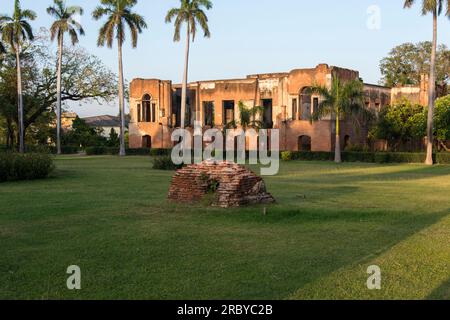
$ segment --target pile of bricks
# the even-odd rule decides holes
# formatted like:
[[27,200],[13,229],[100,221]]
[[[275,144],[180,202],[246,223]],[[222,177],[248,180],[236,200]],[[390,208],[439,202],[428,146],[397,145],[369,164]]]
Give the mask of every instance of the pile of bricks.
[[254,173],[243,166],[228,162],[203,161],[204,162],[187,166],[177,171],[173,178],[168,197],[171,200],[184,203],[188,203],[200,201],[208,194],[214,194],[214,199],[212,205],[225,208],[232,207],[237,207],[252,204],[272,203],[276,201],[268,191],[267,193],[264,181]]

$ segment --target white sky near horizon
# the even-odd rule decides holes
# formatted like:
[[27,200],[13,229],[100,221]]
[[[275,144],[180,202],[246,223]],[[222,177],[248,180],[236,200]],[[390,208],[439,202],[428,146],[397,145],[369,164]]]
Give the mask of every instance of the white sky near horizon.
[[[379,62],[395,46],[405,42],[416,42],[430,40],[432,36],[432,16],[420,16],[420,0],[413,9],[403,10],[403,0],[328,0],[318,1],[296,0],[213,0],[214,7],[208,13],[212,39],[202,39],[200,32],[192,47],[189,78],[193,81],[202,80],[244,77],[248,74],[271,72],[283,72],[298,68],[313,67],[322,63],[358,70],[365,82],[377,84],[380,78]],[[135,10],[144,16],[149,26],[140,36],[137,50],[132,48],[128,41],[124,49],[125,76],[128,81],[135,77],[169,79],[175,82],[181,82],[184,59],[184,42],[173,43],[173,26],[164,22],[165,15],[170,8],[179,5],[179,0],[139,0]],[[97,47],[96,40],[101,23],[91,19],[91,13],[99,1],[87,0],[67,0],[68,5],[80,5],[86,10],[81,20],[87,35],[80,39],[80,45],[101,58],[111,70],[117,71],[117,50]],[[41,27],[49,27],[52,21],[45,11],[52,0],[21,0],[22,7],[34,10],[39,18],[31,24],[36,31]],[[71,104],[70,109],[83,117],[106,114],[118,115],[117,104],[100,106],[95,104]],[[439,22],[439,42],[450,46],[450,20],[442,16]],[[380,11],[379,29],[368,28],[367,24],[369,17],[368,8],[375,5]],[[0,13],[12,14],[14,0],[0,0]]]

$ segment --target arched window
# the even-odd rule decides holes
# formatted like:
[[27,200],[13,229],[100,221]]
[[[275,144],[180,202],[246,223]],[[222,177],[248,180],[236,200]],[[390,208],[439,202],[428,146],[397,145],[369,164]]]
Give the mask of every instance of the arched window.
[[151,136],[147,135],[146,135],[142,137],[142,148],[150,148],[148,149],[152,148],[152,140]]
[[312,149],[312,140],[310,136],[303,135],[298,138],[298,151],[311,151]]
[[150,95],[146,94],[145,94],[142,99],[142,116],[141,118],[143,122],[151,122],[151,100],[152,100]]
[[301,90],[300,95],[300,109],[299,111],[301,120],[309,120],[311,116],[311,111],[312,105],[311,107],[312,101],[312,97],[308,87],[306,87]]

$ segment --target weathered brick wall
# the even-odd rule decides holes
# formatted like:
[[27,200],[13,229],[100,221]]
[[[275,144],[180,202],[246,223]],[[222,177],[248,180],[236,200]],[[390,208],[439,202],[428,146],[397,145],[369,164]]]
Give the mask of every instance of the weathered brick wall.
[[170,199],[179,202],[186,203],[199,201],[207,195],[213,185],[217,184],[217,188],[213,205],[226,208],[229,207],[237,207],[250,204],[271,203],[276,202],[271,194],[266,191],[265,183],[261,178],[248,169],[235,163],[225,162],[204,161],[200,164],[189,165],[177,171],[173,178],[168,197]]

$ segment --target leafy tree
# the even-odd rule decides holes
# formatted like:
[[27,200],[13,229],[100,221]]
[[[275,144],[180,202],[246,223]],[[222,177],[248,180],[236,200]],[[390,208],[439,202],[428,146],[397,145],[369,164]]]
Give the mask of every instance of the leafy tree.
[[[23,98],[24,106],[24,132],[44,115],[48,112],[53,112],[53,108],[57,100],[57,92],[56,87],[57,77],[56,67],[54,63],[57,59],[51,47],[48,31],[42,31],[33,42],[22,47],[22,80],[24,84]],[[61,93],[61,101],[85,102],[94,101],[98,103],[109,102],[117,95],[117,77],[103,63],[99,58],[90,54],[84,49],[80,47],[76,47],[71,50],[66,50],[62,60]],[[17,103],[17,95],[13,93],[17,91],[17,77],[15,59],[14,55],[6,54],[4,63],[0,67],[0,98],[2,102],[0,106],[0,115],[4,116],[8,143],[11,147],[14,142],[14,136],[17,131]]]
[[[428,115],[427,120],[427,157],[425,163],[428,165],[433,165],[433,130],[434,110],[436,95],[436,74],[437,40],[437,23],[438,17],[442,12],[446,3],[447,8],[446,15],[450,17],[450,0],[422,0],[422,15],[426,15],[430,12],[433,16],[433,36],[431,57],[430,61],[429,92]],[[409,8],[413,6],[417,1],[415,0],[405,0],[404,7]]]
[[111,128],[109,135],[108,144],[109,147],[119,147],[120,145],[120,141],[118,133],[117,134],[114,128]]
[[24,151],[24,136],[25,132],[24,127],[23,92],[22,89],[21,54],[21,47],[24,41],[32,41],[34,37],[31,26],[28,22],[36,19],[36,14],[30,10],[22,10],[19,0],[15,0],[14,11],[13,15],[11,16],[4,15],[0,16],[0,24],[2,27],[2,37],[5,42],[9,43],[14,52],[16,57],[17,79],[18,110],[19,138],[19,150],[22,154]]
[[[405,43],[392,49],[388,56],[381,60],[380,67],[382,78],[381,83],[386,86],[391,87],[399,85],[420,85],[421,74],[428,74],[430,69],[432,46],[432,42],[420,42],[416,44],[410,43]],[[450,50],[444,45],[440,45],[437,50],[436,73],[436,82],[444,87],[448,82],[450,78]]]
[[209,0],[180,0],[181,3],[179,8],[172,8],[167,14],[165,19],[166,23],[170,23],[174,20],[175,31],[173,40],[176,42],[180,41],[181,26],[186,23],[186,40],[185,63],[182,87],[181,110],[181,128],[185,127],[186,106],[187,98],[187,85],[188,77],[189,55],[191,37],[194,42],[197,31],[197,22],[203,30],[205,37],[210,38],[210,32],[208,24],[208,19],[203,9],[204,8],[208,10],[212,8],[212,2]]
[[341,120],[345,117],[350,117],[356,124],[360,118],[364,118],[369,119],[371,115],[369,111],[365,108],[364,99],[363,83],[359,80],[354,80],[346,82],[343,82],[334,74],[331,88],[324,86],[319,86],[315,85],[310,88],[310,92],[318,94],[322,97],[317,109],[313,114],[310,121],[317,121],[327,116],[331,115],[335,117],[336,125],[335,154],[335,163],[342,163],[341,152],[340,126]]
[[72,130],[68,131],[63,137],[63,141],[65,145],[74,146],[85,148],[88,147],[101,146],[105,146],[107,143],[107,139],[101,135],[102,133],[101,131],[86,124],[84,120],[77,117],[73,122],[72,126]]
[[398,150],[399,146],[406,143],[410,140],[415,139],[423,139],[426,129],[426,116],[424,112],[425,108],[417,104],[412,104],[408,99],[404,99],[392,106],[386,106],[380,111],[376,125],[373,130],[372,133],[375,138],[387,140],[390,147],[394,150]]
[[101,5],[96,8],[92,14],[94,19],[98,20],[106,16],[107,21],[101,28],[99,32],[98,42],[98,46],[104,46],[105,44],[111,49],[115,38],[117,39],[118,47],[119,73],[119,105],[121,122],[120,131],[120,155],[125,157],[125,121],[124,98],[124,81],[123,70],[122,47],[125,40],[125,30],[127,25],[130,30],[132,39],[132,44],[133,48],[137,47],[138,36],[147,25],[143,17],[131,11],[136,4],[138,0],[101,0]]
[[83,15],[83,9],[78,6],[73,6],[67,7],[63,0],[54,0],[54,5],[47,8],[47,12],[56,19],[50,29],[52,42],[57,37],[58,45],[58,57],[57,80],[57,105],[56,109],[57,121],[57,132],[56,136],[57,146],[57,153],[61,155],[61,94],[62,60],[64,45],[64,34],[68,33],[71,39],[72,46],[79,42],[78,35],[84,35],[84,31],[81,25],[73,19],[75,14]]
[[450,95],[437,99],[436,103],[434,116],[435,120],[435,135],[440,147],[446,151],[450,151],[445,142],[450,140]]

